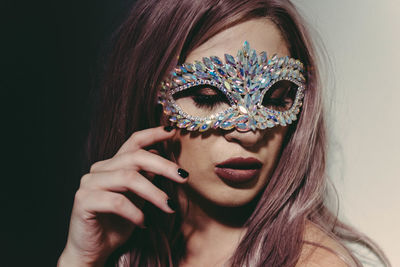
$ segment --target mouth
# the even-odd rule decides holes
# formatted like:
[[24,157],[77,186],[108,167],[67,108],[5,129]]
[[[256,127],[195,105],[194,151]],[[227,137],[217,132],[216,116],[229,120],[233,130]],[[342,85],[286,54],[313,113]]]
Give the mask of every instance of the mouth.
[[232,158],[225,161],[217,164],[215,168],[215,172],[221,179],[236,183],[244,183],[257,178],[259,175],[262,167],[262,163],[258,160],[254,158],[244,158],[239,157],[235,158]]

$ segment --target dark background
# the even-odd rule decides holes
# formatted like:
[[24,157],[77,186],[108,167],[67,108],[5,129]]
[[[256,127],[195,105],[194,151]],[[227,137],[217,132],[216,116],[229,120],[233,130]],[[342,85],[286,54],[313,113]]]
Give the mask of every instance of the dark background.
[[84,162],[84,146],[88,130],[93,100],[92,90],[96,90],[99,78],[112,33],[122,21],[133,1],[124,0],[112,1],[79,1],[75,0],[63,1],[8,1],[0,0],[0,72],[2,153],[1,183],[1,229],[1,250],[0,266],[54,266],[66,242],[69,220],[74,194],[78,187],[80,178],[85,173]]

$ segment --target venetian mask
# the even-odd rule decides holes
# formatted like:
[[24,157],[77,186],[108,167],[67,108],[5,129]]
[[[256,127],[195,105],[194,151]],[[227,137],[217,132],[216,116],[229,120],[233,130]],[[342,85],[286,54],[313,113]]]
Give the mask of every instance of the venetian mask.
[[190,131],[197,131],[204,132],[211,128],[216,129],[230,130],[235,128],[239,131],[262,130],[279,125],[284,126],[290,124],[297,119],[304,95],[305,86],[304,67],[300,61],[289,57],[279,57],[275,55],[268,57],[266,52],[257,53],[246,41],[235,57],[225,53],[225,62],[216,56],[204,57],[201,62],[185,63],[176,67],[169,77],[162,82],[159,94],[159,100],[168,119],[178,127]]

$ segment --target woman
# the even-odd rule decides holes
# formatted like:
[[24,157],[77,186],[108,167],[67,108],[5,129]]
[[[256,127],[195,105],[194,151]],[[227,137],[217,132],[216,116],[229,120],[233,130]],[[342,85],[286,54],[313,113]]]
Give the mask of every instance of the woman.
[[325,205],[326,189],[325,163],[326,137],[320,87],[314,50],[302,21],[290,1],[231,1],[149,0],[137,2],[123,25],[119,29],[105,78],[100,107],[89,140],[91,171],[83,177],[75,198],[67,244],[59,260],[59,266],[100,266],[117,264],[126,266],[362,266],[344,242],[354,240],[368,247],[388,264],[382,253],[369,240],[338,221]]

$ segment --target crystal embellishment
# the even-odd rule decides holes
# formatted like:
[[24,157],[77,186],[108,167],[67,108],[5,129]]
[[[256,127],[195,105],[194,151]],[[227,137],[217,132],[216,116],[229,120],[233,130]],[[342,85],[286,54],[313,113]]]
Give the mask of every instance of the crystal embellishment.
[[[192,63],[185,63],[180,66],[175,67],[170,76],[161,83],[159,94],[159,103],[162,104],[164,113],[168,116],[170,122],[176,124],[177,127],[191,131],[198,131],[202,132],[212,129],[217,129],[247,131],[264,130],[278,125],[287,126],[297,120],[305,93],[306,81],[304,75],[304,65],[299,60],[287,57],[278,57],[276,54],[269,58],[266,52],[258,53],[251,48],[249,42],[245,41],[242,47],[237,53],[236,57],[229,54],[224,54],[224,61],[216,56],[204,57],[199,61]],[[227,98],[231,106],[225,110],[207,117],[199,117],[184,113],[173,97],[175,93],[201,85],[209,85],[221,91]],[[289,81],[297,87],[296,95],[290,108],[284,111],[275,110],[262,105],[264,96],[268,90],[277,82],[283,80]]]

